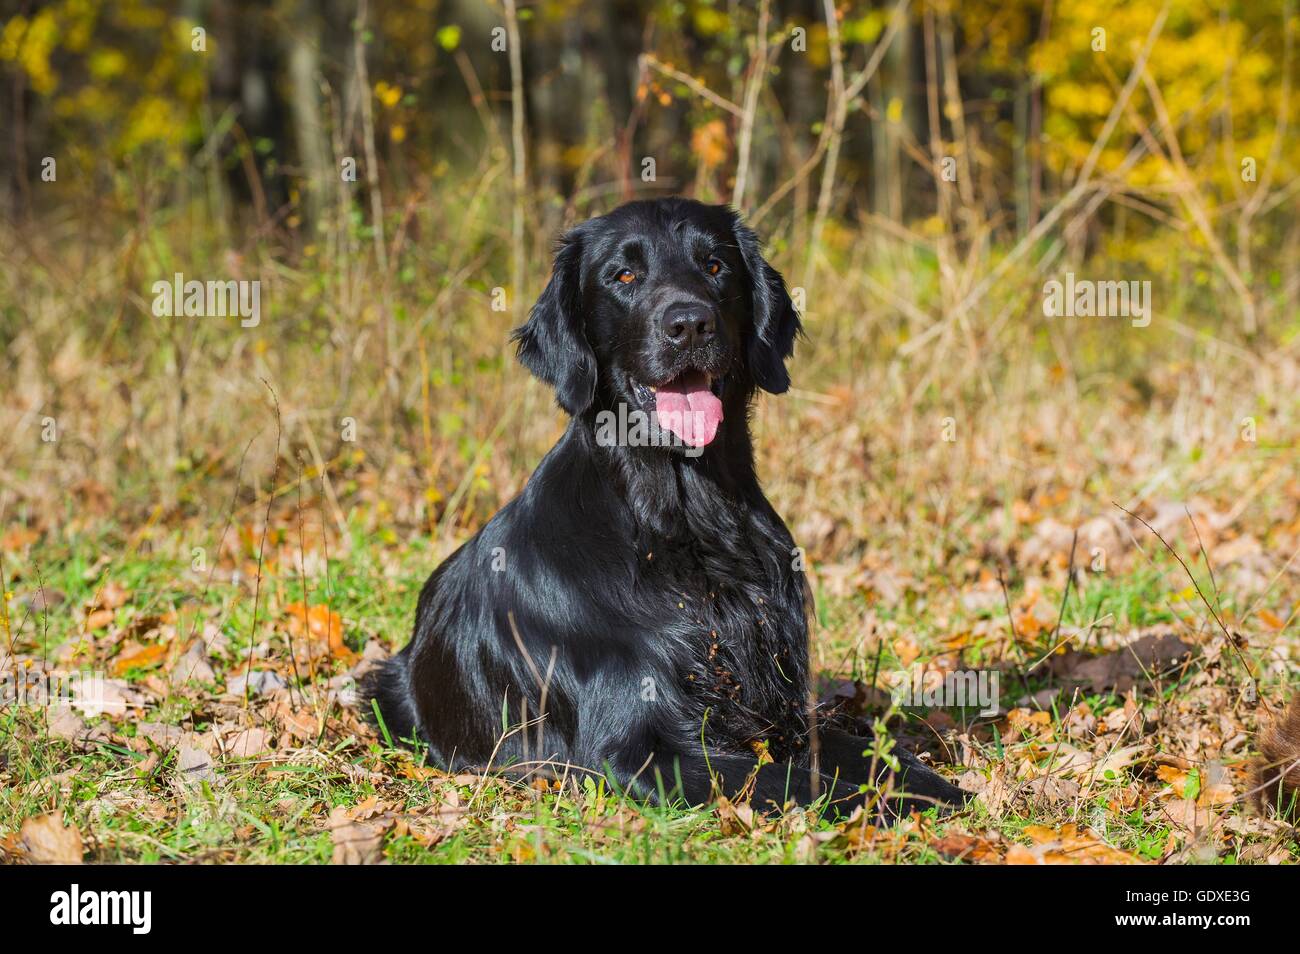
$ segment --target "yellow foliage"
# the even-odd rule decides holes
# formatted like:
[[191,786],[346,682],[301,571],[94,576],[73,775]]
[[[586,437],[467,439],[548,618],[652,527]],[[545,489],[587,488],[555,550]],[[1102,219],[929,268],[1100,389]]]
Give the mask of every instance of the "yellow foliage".
[[48,8],[39,12],[30,20],[20,15],[14,17],[7,23],[0,37],[0,59],[17,62],[27,75],[33,90],[44,95],[52,93],[58,85],[58,80],[51,67],[50,58],[59,40],[58,21],[54,9]]

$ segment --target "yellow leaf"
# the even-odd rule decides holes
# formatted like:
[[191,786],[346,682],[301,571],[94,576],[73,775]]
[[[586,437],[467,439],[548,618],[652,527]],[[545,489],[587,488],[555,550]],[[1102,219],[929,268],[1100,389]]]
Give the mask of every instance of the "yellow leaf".
[[167,646],[163,644],[130,647],[121,653],[114,661],[111,668],[112,674],[117,677],[130,670],[152,667],[161,663],[167,654]]
[[706,169],[715,168],[724,162],[728,153],[726,126],[722,120],[711,120],[696,128],[692,133],[691,144],[692,151],[697,157],[701,165]]
[[1259,619],[1269,628],[1276,632],[1279,632],[1286,627],[1286,622],[1265,608],[1258,611]]
[[1006,858],[1007,864],[1143,864],[1141,860],[1130,854],[1114,848],[1099,840],[1088,831],[1080,831],[1076,825],[1068,824],[1057,830],[1041,825],[1030,825],[1025,828],[1023,834],[1035,843],[1032,847],[1016,846],[1009,850]]

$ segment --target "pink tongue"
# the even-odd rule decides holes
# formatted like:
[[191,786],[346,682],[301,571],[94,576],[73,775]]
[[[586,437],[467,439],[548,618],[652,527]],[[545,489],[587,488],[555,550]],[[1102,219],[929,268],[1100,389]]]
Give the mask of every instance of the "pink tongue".
[[709,389],[707,376],[702,372],[690,370],[656,391],[656,415],[659,426],[674,433],[686,444],[693,447],[703,447],[712,441],[723,418],[722,403]]

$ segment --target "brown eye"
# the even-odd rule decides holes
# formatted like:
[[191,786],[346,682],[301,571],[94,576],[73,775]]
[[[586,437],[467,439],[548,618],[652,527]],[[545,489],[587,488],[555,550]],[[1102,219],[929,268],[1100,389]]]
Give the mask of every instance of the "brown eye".
[[616,279],[619,282],[623,284],[628,284],[633,282],[637,279],[635,273],[629,269],[623,269],[617,274]]
[[717,276],[722,270],[722,264],[717,258],[711,258],[706,261],[704,267],[707,273],[711,276]]

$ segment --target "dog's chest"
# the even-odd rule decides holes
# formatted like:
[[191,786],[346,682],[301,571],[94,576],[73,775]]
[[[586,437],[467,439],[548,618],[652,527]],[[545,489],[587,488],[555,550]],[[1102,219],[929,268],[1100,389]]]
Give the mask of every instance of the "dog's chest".
[[[660,553],[660,566],[651,571],[666,598],[656,619],[680,693],[712,742],[747,748],[766,742],[776,756],[798,747],[802,739],[807,680],[806,625],[803,613],[801,580],[758,571],[752,554],[730,552],[732,574],[708,572],[720,564],[705,554]],[[654,555],[645,562],[653,566]]]

